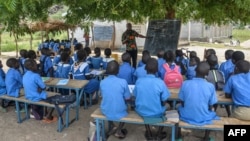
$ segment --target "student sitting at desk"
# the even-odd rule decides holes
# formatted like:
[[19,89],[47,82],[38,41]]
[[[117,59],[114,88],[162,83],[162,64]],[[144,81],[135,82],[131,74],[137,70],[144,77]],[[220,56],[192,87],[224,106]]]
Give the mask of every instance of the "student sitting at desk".
[[126,80],[129,85],[130,83],[130,85],[135,83],[135,78],[133,74],[134,74],[135,69],[132,67],[130,61],[131,63],[131,57],[129,53],[125,52],[126,53],[123,53],[121,58],[122,58],[123,63],[121,64],[119,68],[119,72],[117,76],[117,77],[122,78]]
[[96,47],[94,50],[95,56],[91,57],[91,67],[94,69],[100,69],[102,66],[102,62],[101,51],[100,47]]
[[[36,61],[32,59],[27,59],[29,60],[26,60],[24,65],[27,70],[23,77],[23,83],[25,94],[25,98],[31,101],[37,102],[38,101],[43,100],[47,98],[47,94],[45,90],[46,88],[46,86],[42,80],[40,75],[36,73],[37,69],[37,65]],[[53,109],[43,118],[44,112],[42,106],[35,105],[31,105],[32,113],[34,116],[36,120],[41,120],[43,119],[43,122],[48,123],[54,122],[57,121],[57,117],[52,117]]]
[[[165,109],[166,111],[165,103],[168,98],[170,95],[170,93],[162,80],[156,77],[155,74],[157,73],[158,65],[157,60],[153,58],[150,58],[147,62],[145,68],[147,72],[146,76],[144,77],[139,78],[136,82],[134,90],[135,102],[135,109],[138,114],[144,118],[145,123],[151,120],[156,120],[159,122],[161,122],[165,120]],[[151,136],[150,133],[150,129],[148,125],[146,125],[146,136]],[[158,131],[158,136],[163,136],[162,131],[163,127],[160,127]]]
[[230,73],[230,69],[235,67],[234,66],[234,65],[232,61],[232,55],[234,52],[233,50],[229,49],[230,50],[226,50],[225,53],[225,57],[226,61],[222,63],[221,64],[219,68],[219,70],[223,72],[225,78],[225,82],[227,82],[228,79],[231,72],[233,72],[234,68]]
[[52,61],[50,57],[51,53],[50,49],[48,48],[44,48],[41,50],[42,56],[40,58],[40,66],[41,76],[46,77],[54,77],[54,70]]
[[[69,62],[70,57],[68,53],[67,52],[63,52],[61,55],[61,60],[58,64],[55,74],[55,77],[58,78],[64,78],[68,79],[69,77],[69,73],[71,69],[71,64]],[[65,89],[59,89],[59,92],[63,95],[67,95],[69,94],[69,90]]]
[[[147,55],[151,56],[150,55],[150,52],[147,50],[143,50],[142,52],[142,56]],[[144,62],[143,64],[142,58],[138,63],[137,68],[142,66],[146,64]]]
[[[5,73],[2,68],[3,67],[2,62],[0,59],[0,95],[2,95],[6,94],[6,90],[5,77]],[[4,101],[3,99],[0,107],[0,111],[3,112],[7,112],[7,110],[4,105]]]
[[[116,75],[118,74],[119,70],[119,64],[114,60],[110,62],[109,62],[107,66],[106,72],[108,75],[105,79],[101,81],[100,88],[102,96],[102,101],[100,106],[102,112],[109,120],[118,120],[128,115],[126,102],[125,101],[130,99],[130,94],[127,82],[123,79],[117,77]],[[114,126],[113,122],[110,121],[109,124],[111,124],[112,128],[109,132],[109,135],[114,134],[115,137],[121,138],[125,138],[126,134],[122,129],[124,125],[124,123],[119,123],[118,129]]]
[[147,61],[152,57],[148,54],[144,54],[142,57],[142,61],[143,65],[137,68],[136,69],[134,73],[134,76],[136,80],[142,77],[146,76],[147,72],[146,72],[145,68]]
[[77,56],[77,52],[82,49],[83,49],[83,45],[81,43],[77,43],[74,47],[74,50],[73,57],[72,57],[74,62],[77,62],[78,61]]
[[[71,67],[69,74],[72,75],[73,80],[74,79],[81,80],[85,80],[88,78],[86,78],[90,73],[90,71],[89,66],[87,62],[85,62],[86,58],[86,52],[82,49],[77,52],[77,59],[78,61],[74,63]],[[97,104],[98,102],[98,95],[94,92],[97,92],[99,89],[99,81],[97,79],[91,78],[90,78],[89,82],[84,88],[84,92],[88,94],[93,94],[92,101],[93,101],[92,104]]]
[[[213,120],[220,119],[212,109],[213,105],[217,103],[217,99],[216,94],[215,87],[210,83],[205,80],[205,76],[207,76],[210,68],[209,64],[206,62],[200,62],[196,68],[196,77],[191,80],[185,80],[183,84],[179,91],[179,92],[178,96],[181,101],[181,105],[178,108],[178,109],[180,116],[180,120],[181,120],[190,124],[198,125],[202,125],[211,124]],[[206,131],[206,135],[204,140],[208,140],[209,131]],[[179,134],[180,136],[180,131]]]
[[157,53],[158,69],[158,76],[160,76],[160,70],[162,66],[163,68],[163,64],[167,63],[166,62],[166,60],[164,58],[165,51],[163,50],[159,50]]
[[242,60],[240,61],[238,61],[235,65],[234,75],[231,76],[228,80],[224,88],[224,92],[226,93],[226,97],[229,98],[231,97],[235,106],[235,108],[233,108],[232,115],[234,117],[243,120],[250,120],[250,92],[247,88],[249,87],[250,81],[250,72],[249,74],[250,65],[248,61]]
[[86,61],[90,66],[91,64],[91,55],[90,57],[91,52],[91,48],[89,47],[85,47],[84,49],[87,55],[86,60]]
[[112,53],[111,49],[110,48],[106,48],[104,51],[105,56],[102,60],[103,69],[106,70],[108,62],[112,61],[113,60],[115,59],[111,57],[110,57]]

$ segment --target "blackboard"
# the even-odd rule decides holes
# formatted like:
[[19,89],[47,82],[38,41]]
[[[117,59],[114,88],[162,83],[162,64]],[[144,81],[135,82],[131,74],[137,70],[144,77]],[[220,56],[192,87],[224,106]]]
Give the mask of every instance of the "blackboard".
[[94,41],[110,41],[112,40],[113,32],[113,26],[95,26],[93,27],[94,37]]
[[150,21],[148,26],[147,33],[147,37],[151,37],[146,39],[144,47],[144,50],[148,50],[152,55],[157,55],[157,52],[160,50],[165,50],[163,51],[171,50],[175,52],[176,48],[177,49],[179,38],[180,31],[181,25],[181,21],[177,20],[153,20],[155,21]]

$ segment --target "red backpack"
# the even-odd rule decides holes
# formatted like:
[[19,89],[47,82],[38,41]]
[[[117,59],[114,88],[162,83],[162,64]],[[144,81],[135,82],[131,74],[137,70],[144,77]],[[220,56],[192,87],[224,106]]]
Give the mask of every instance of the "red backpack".
[[170,88],[180,88],[183,82],[183,78],[180,72],[179,71],[179,66],[177,65],[176,64],[173,70],[172,70],[167,63],[163,65],[163,66],[166,71],[165,75],[164,76],[164,81],[167,87]]

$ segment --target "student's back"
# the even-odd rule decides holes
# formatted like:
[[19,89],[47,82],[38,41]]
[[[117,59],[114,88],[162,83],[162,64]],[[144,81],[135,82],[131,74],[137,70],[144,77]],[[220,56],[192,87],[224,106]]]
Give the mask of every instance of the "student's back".
[[225,57],[226,61],[222,63],[221,64],[219,68],[219,70],[223,72],[225,79],[225,81],[226,83],[229,77],[231,72],[232,73],[234,70],[234,65],[232,61],[232,56],[234,51],[232,50],[227,50],[225,53]]
[[5,80],[6,87],[7,93],[7,95],[15,97],[18,97],[19,96],[19,92],[22,87],[22,76],[18,69],[19,68],[19,64],[18,60],[14,58],[11,58],[7,60],[7,63],[6,63],[9,68],[9,70],[7,72]]
[[123,62],[119,67],[119,72],[117,76],[118,77],[126,80],[128,84],[133,84],[135,83],[135,79],[134,74],[133,76],[135,70],[131,65],[129,62],[130,62],[131,58],[129,53],[124,53],[123,55],[122,53],[122,58]]
[[235,65],[235,70],[234,75],[231,76],[228,80],[224,88],[224,92],[226,93],[226,97],[231,97],[233,101],[235,108],[232,109],[232,116],[239,119],[244,120],[250,120],[250,114],[249,116],[250,110],[250,102],[249,104],[250,98],[250,92],[248,88],[250,83],[250,74],[249,72],[250,66],[249,62],[244,60],[239,60]]
[[5,73],[2,69],[3,66],[1,60],[0,61],[0,95],[5,94],[6,94],[6,90],[5,77]]
[[43,54],[40,58],[41,67],[41,71],[42,71],[41,75],[45,77],[53,77],[54,75],[54,70],[52,61],[50,57],[50,50],[46,48],[43,48],[42,50],[42,54]]
[[136,111],[140,116],[145,117],[154,118],[158,118],[163,116],[166,109],[166,108],[162,103],[166,101],[170,94],[168,90],[163,81],[155,76],[155,74],[157,71],[158,66],[157,61],[156,59],[151,58],[147,63],[146,67],[147,71],[147,75],[145,77],[139,78],[136,82],[134,91],[135,99],[135,105]]
[[111,61],[115,59],[111,57],[110,57],[112,52],[110,48],[106,48],[104,51],[105,56],[102,60],[103,69],[106,69],[107,67],[108,62],[109,62]]
[[207,61],[210,66],[210,69],[207,77],[206,78],[207,81],[213,84],[216,90],[223,90],[225,83],[225,81],[223,73],[217,69],[216,64],[217,66],[218,59],[216,55],[212,54],[211,55],[207,57]]
[[196,125],[200,125],[211,124],[213,119],[218,119],[215,112],[211,110],[211,106],[213,106],[217,101],[216,92],[214,87],[211,83],[207,82],[204,78],[207,74],[209,70],[209,66],[206,62],[202,62],[197,66],[196,73],[197,77],[192,79],[193,80],[187,80],[183,83],[178,96],[181,101],[182,105],[178,108],[180,116],[180,119],[188,123]]
[[142,59],[142,62],[145,64],[140,67],[136,68],[135,72],[134,73],[135,78],[136,80],[142,77],[146,76],[147,73],[145,69],[146,64],[147,60],[151,58],[151,56],[146,54],[145,54]]
[[62,61],[58,63],[55,75],[55,77],[60,78],[69,78],[69,74],[71,67],[71,65],[69,63],[69,58],[70,58],[66,52],[63,52],[61,55],[61,59]]
[[102,65],[102,64],[101,49],[98,47],[97,46],[94,50],[95,56],[91,57],[91,67],[94,69],[100,69]]

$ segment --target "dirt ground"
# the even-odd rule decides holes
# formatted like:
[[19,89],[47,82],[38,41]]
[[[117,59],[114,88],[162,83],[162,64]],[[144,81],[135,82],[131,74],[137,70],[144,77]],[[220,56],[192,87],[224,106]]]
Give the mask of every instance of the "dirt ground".
[[[80,108],[79,120],[75,122],[67,128],[66,128],[60,133],[56,131],[57,124],[55,123],[48,124],[32,119],[25,121],[21,124],[17,123],[16,115],[14,107],[9,107],[7,113],[0,113],[0,141],[60,141],[87,141],[88,132],[89,126],[89,121],[94,120],[89,116],[95,109],[99,107],[99,105],[95,105],[87,109]],[[144,130],[145,132],[144,126],[138,125],[126,124],[125,126],[128,131],[128,136],[122,141],[145,141],[144,134]],[[183,130],[184,141],[196,141],[201,140],[196,137],[200,137],[204,135],[204,132],[199,130]],[[189,48],[190,51],[193,50],[197,51],[198,54],[201,59],[203,58],[204,47],[196,46],[188,46],[185,48]],[[232,47],[228,47],[226,48],[215,48],[217,54],[220,62],[224,61],[224,54],[225,50]],[[223,141],[223,132],[217,131],[215,132],[211,132],[211,136],[215,138],[216,141]],[[7,56],[15,56],[15,53],[4,53],[0,58],[3,62],[4,70],[7,71],[7,67],[6,67],[5,63]],[[219,116],[226,116],[225,108],[218,108],[217,112]],[[162,141],[169,141],[170,139],[171,132],[169,128],[165,128],[167,132],[167,138]],[[243,50],[245,54],[246,59],[250,61],[250,50]],[[111,136],[108,141],[113,141],[120,140]],[[71,110],[71,119],[75,113]],[[122,53],[115,52],[120,55]],[[237,48],[234,49],[237,50]]]

